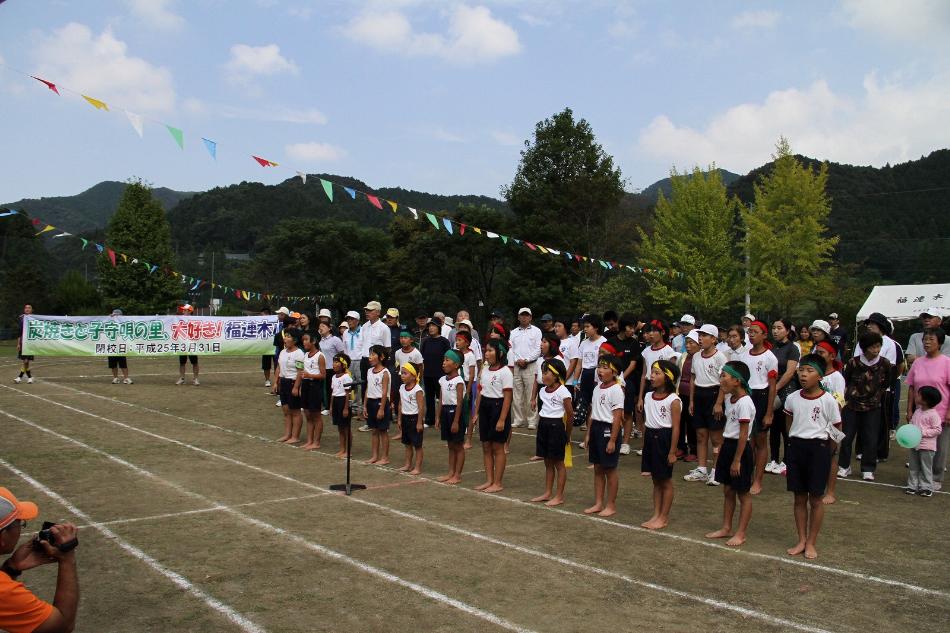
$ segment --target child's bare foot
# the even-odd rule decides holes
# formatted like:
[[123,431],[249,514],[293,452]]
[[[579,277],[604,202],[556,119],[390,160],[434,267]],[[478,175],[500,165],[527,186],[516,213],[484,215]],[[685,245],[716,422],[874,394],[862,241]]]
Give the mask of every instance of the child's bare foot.
[[652,525],[657,521],[657,517],[658,516],[654,515],[647,520],[641,523],[640,526],[648,529],[652,529]]
[[503,486],[499,484],[493,484],[486,488],[484,492],[491,494],[499,492],[504,490]]
[[390,464],[390,460],[387,458],[382,458],[376,462],[376,465],[380,465],[381,466]]
[[464,450],[468,450],[472,448],[473,446],[471,440],[466,440],[464,444],[463,443],[463,448]]
[[666,527],[668,523],[659,519],[652,519],[652,520],[642,523],[641,527],[652,530],[662,529]]
[[612,516],[616,514],[616,509],[613,507],[606,507],[598,513],[598,516],[606,518]]
[[716,531],[707,533],[705,535],[706,538],[715,539],[723,538],[727,538],[732,536],[732,532],[728,529],[723,528]]
[[492,485],[492,481],[487,481],[474,487],[474,490],[479,491],[483,491]]
[[650,477],[652,476],[650,472],[640,472],[641,476],[646,477]]
[[394,442],[401,441],[402,435],[400,434],[394,435],[396,436],[391,437],[391,441]]
[[300,443],[299,439],[292,438],[288,438],[284,443],[291,445],[295,445]]
[[372,457],[369,459],[364,461],[364,464],[371,465],[371,464],[375,464],[379,461],[377,457]]
[[738,547],[744,544],[746,540],[745,535],[737,534],[726,542],[726,546]]
[[755,483],[753,483],[751,487],[749,492],[753,495],[757,495],[761,493],[762,492],[762,488],[761,484]]
[[346,453],[343,451],[341,451],[334,454],[334,457],[339,458],[341,459],[346,457]]
[[283,443],[287,441],[291,437],[288,435],[284,435],[276,440],[276,442]]
[[308,442],[300,446],[301,449],[305,450],[309,450],[312,446],[312,444]]
[[529,460],[530,462],[541,461],[545,458],[538,456],[535,455],[535,456],[530,457]]
[[564,497],[556,496],[551,499],[545,503],[546,506],[551,507],[555,507],[564,504]]
[[539,496],[535,497],[530,500],[532,502],[545,502],[551,499],[550,493],[546,493]]
[[416,468],[410,471],[411,476],[412,475],[420,475],[422,472],[420,468]]
[[405,472],[410,470],[411,466],[410,464],[406,464],[401,467],[397,469],[397,472]]
[[805,551],[806,547],[804,543],[799,543],[793,547],[788,549],[787,552],[789,555],[794,556],[801,555]]
[[319,441],[315,441],[312,446],[313,449],[319,449],[321,448],[321,444]]
[[811,545],[805,545],[804,556],[806,559],[813,560],[819,556],[815,547]]
[[448,474],[437,477],[436,480],[438,482],[444,483],[448,481],[452,476],[451,474]]
[[595,505],[583,510],[583,514],[593,514],[601,512],[603,509],[603,505]]
[[829,493],[824,495],[821,502],[825,505],[830,505],[835,503],[837,499],[835,495]]
[[461,478],[456,476],[453,476],[445,481],[446,484],[451,485],[456,485],[460,483],[461,482]]

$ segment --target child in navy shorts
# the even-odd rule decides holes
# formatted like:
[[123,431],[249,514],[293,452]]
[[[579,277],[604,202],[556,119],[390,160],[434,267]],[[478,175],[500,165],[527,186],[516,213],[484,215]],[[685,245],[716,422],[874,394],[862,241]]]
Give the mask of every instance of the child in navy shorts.
[[[537,436],[537,453],[545,461],[545,493],[530,500],[534,502],[545,502],[549,506],[563,505],[567,474],[565,462],[566,448],[570,441],[573,417],[573,410],[571,393],[564,385],[567,371],[562,360],[553,358],[544,361],[541,370],[542,385],[537,395],[539,406],[539,422]],[[555,475],[557,480],[557,491],[554,493]]]
[[798,370],[798,376],[802,389],[789,395],[786,400],[784,410],[791,420],[786,458],[787,470],[787,489],[794,493],[794,516],[798,539],[797,544],[787,550],[789,555],[804,555],[808,560],[817,558],[816,544],[824,513],[823,497],[825,492],[832,455],[831,429],[841,422],[840,408],[834,396],[823,389],[821,381],[826,372],[827,362],[818,354],[809,354],[801,358]]
[[365,462],[371,464],[385,465],[389,463],[389,438],[388,431],[391,420],[390,387],[391,374],[385,366],[388,355],[387,349],[380,345],[374,345],[369,350],[367,380],[364,396],[363,411],[362,415],[372,432],[372,439],[371,458]]
[[350,360],[348,355],[342,353],[334,356],[332,366],[334,374],[331,380],[331,406],[332,424],[338,428],[340,449],[334,456],[338,458],[345,458],[347,454],[351,419],[351,409],[350,404],[354,382],[349,372]]
[[[730,361],[721,367],[720,385],[725,397],[724,405],[725,425],[723,432],[723,443],[718,456],[715,472],[716,480],[723,485],[724,499],[723,521],[721,529],[705,534],[706,538],[728,538],[727,545],[737,547],[745,542],[752,511],[752,497],[750,493],[753,478],[754,462],[752,447],[750,442],[751,426],[756,414],[756,407],[749,393],[748,381],[750,374],[748,367],[741,361]],[[738,498],[740,506],[738,529],[733,536],[732,524]]]
[[653,481],[653,496],[654,514],[640,526],[649,529],[661,529],[667,526],[674,496],[672,481],[673,466],[677,460],[676,449],[680,431],[680,421],[682,410],[682,403],[679,396],[674,392],[679,373],[677,365],[668,360],[658,360],[651,365],[649,378],[652,389],[652,393],[644,399],[644,411],[645,423],[641,471],[650,475]]
[[446,475],[438,477],[437,481],[455,485],[461,482],[461,474],[464,466],[465,456],[464,446],[467,417],[465,413],[467,408],[465,397],[465,378],[458,372],[465,359],[459,351],[450,349],[445,354],[443,360],[443,370],[446,374],[439,379],[441,394],[441,410],[436,422],[436,427],[440,429],[441,439],[447,442],[449,454],[449,469]]
[[400,377],[403,383],[399,391],[400,404],[397,419],[397,424],[401,430],[401,441],[405,448],[405,464],[397,470],[416,475],[421,474],[423,458],[423,439],[425,404],[425,396],[418,382],[418,370],[412,362],[405,362],[400,369]]
[[585,514],[597,514],[602,517],[608,517],[616,514],[616,498],[618,490],[619,479],[617,471],[622,426],[625,394],[617,379],[622,370],[620,359],[612,355],[606,355],[599,358],[597,370],[601,383],[594,388],[588,420],[585,442],[588,452],[589,462],[594,465],[594,478],[595,504],[584,510]]
[[484,363],[481,370],[473,424],[478,423],[479,437],[482,444],[486,481],[473,489],[494,494],[503,490],[503,478],[507,461],[507,444],[511,430],[511,417],[510,412],[513,390],[513,376],[511,370],[507,365],[507,348],[502,341],[493,339],[486,343],[484,353]]
[[[700,350],[693,355],[691,367],[693,378],[690,385],[689,412],[696,430],[697,466],[684,476],[684,480],[716,484],[715,473],[715,466],[723,440],[724,416],[721,411],[716,415],[717,405],[721,408],[723,399],[720,386],[720,374],[727,360],[726,356],[717,349],[718,329],[714,324],[704,324],[698,331]],[[708,446],[712,446],[712,472],[707,474]]]

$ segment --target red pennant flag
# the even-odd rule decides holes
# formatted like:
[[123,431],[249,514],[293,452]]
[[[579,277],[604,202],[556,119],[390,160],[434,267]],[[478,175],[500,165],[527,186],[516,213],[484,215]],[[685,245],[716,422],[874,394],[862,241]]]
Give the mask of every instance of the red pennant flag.
[[52,91],[58,95],[60,95],[57,88],[55,84],[46,80],[31,75],[31,77],[44,84]]
[[524,242],[530,249],[534,251],[537,250],[536,247],[536,246],[529,242]]
[[116,265],[116,252],[109,248],[106,248],[111,263],[114,268]]
[[460,235],[464,235],[467,225],[465,224],[461,224],[460,222],[460,226],[459,231]]
[[366,194],[366,197],[369,202],[382,211],[382,207],[380,201],[377,197],[372,195]]
[[236,298],[242,298],[240,290],[235,290],[235,292],[234,293]]
[[252,158],[257,162],[263,167],[274,167],[278,166],[278,163],[256,156],[252,155]]
[[581,257],[582,256],[574,254],[576,255],[574,256],[577,262],[578,260],[578,262],[582,261]]
[[37,218],[34,218],[31,220],[32,224],[37,226],[40,225],[41,221]]

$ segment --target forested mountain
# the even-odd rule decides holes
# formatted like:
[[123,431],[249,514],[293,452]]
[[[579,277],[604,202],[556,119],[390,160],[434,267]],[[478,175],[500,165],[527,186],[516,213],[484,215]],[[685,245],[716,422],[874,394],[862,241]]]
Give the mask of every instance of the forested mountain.
[[[648,199],[652,204],[656,204],[660,191],[669,199],[672,190],[670,178],[664,178],[643,189],[640,194]],[[722,181],[727,187],[742,177],[741,175],[722,169],[717,169],[721,177]]]

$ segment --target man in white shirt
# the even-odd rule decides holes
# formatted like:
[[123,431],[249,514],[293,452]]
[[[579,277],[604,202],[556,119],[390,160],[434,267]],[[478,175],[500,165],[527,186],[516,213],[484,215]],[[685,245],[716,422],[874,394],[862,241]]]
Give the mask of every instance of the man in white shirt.
[[528,426],[531,430],[536,428],[536,417],[530,406],[537,369],[536,363],[540,355],[541,330],[532,324],[532,311],[526,306],[519,310],[518,316],[519,326],[512,331],[509,337],[510,347],[508,359],[514,378],[512,405],[512,427]]
[[[922,332],[929,328],[941,328],[943,319],[942,316],[944,311],[937,307],[930,307],[920,313],[919,317],[921,322],[921,331],[911,335],[906,350],[906,361],[909,368],[916,358],[926,356],[923,346]],[[946,356],[950,357],[950,335],[945,340],[940,352]]]
[[[351,360],[351,365],[350,369],[354,383],[356,385],[360,384],[362,375],[360,369],[361,362],[356,362],[362,358],[362,329],[359,322],[360,314],[353,309],[346,314],[345,318],[348,330],[340,335],[344,342],[345,351]],[[332,367],[333,358],[326,359],[327,367]],[[362,402],[362,394],[360,393],[357,402]]]
[[[391,329],[380,319],[381,305],[379,301],[371,301],[363,308],[367,319],[360,328],[361,338],[360,372],[362,389],[366,388],[366,379],[369,369],[368,358],[371,347],[379,344],[391,352]],[[358,430],[369,431],[368,425],[364,425]]]

